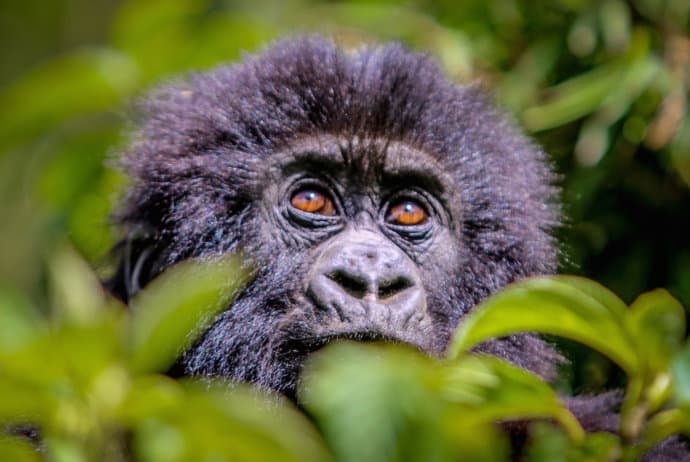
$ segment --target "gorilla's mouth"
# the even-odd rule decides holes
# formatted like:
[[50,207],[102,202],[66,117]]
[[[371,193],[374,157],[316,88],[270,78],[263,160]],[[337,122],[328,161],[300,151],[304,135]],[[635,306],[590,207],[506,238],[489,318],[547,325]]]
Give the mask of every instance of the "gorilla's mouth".
[[297,356],[307,356],[325,347],[334,342],[341,341],[349,341],[369,343],[406,344],[419,349],[419,346],[411,344],[400,338],[376,332],[368,331],[348,331],[322,335],[293,339],[287,343],[286,350]]

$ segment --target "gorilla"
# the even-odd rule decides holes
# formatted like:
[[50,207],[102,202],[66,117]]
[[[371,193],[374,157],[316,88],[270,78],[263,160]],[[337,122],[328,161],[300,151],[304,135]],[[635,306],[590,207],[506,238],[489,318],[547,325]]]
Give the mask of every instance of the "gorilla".
[[[541,149],[517,130],[478,88],[451,83],[429,57],[410,52],[397,44],[342,50],[321,37],[304,37],[275,43],[259,55],[161,87],[140,103],[142,116],[130,146],[120,156],[120,165],[133,181],[115,218],[126,231],[121,262],[108,288],[125,301],[164,269],[184,259],[242,251],[255,272],[247,286],[179,360],[178,374],[207,377],[222,376],[280,393],[295,400],[300,370],[309,354],[336,339],[399,341],[434,356],[442,354],[462,317],[476,304],[509,283],[528,276],[554,273],[559,255],[552,233],[561,221],[554,173]],[[551,380],[562,356],[536,335],[520,334],[489,341],[480,348]],[[617,396],[606,394],[596,397],[570,399],[569,405],[587,430],[615,430]],[[677,443],[657,452],[656,460],[680,460],[684,450]]]

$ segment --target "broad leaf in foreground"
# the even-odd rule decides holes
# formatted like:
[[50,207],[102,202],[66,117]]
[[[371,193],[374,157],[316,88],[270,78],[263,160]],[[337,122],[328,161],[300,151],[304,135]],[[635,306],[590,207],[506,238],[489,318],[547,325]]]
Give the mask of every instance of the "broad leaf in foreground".
[[139,371],[165,371],[181,353],[193,342],[196,335],[203,331],[220,311],[227,307],[231,298],[247,278],[247,271],[242,268],[240,256],[232,256],[200,262],[190,261],[181,263],[156,279],[132,301],[131,334],[132,366]]
[[532,331],[565,337],[581,342],[603,353],[616,362],[630,375],[639,369],[639,361],[633,344],[625,325],[624,315],[616,298],[596,282],[579,279],[575,285],[570,283],[571,277],[556,277],[531,278],[513,284],[483,302],[464,318],[449,346],[448,357],[453,358],[486,340],[519,332]]

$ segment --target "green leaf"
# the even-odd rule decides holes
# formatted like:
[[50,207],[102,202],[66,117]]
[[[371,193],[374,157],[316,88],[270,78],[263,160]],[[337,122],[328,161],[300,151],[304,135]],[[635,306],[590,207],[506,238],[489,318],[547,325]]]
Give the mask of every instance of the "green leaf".
[[[611,121],[617,119],[639,93],[660,68],[654,60],[646,60],[649,53],[649,32],[639,27],[631,37],[630,45],[624,55],[604,63],[587,72],[575,76],[549,89],[550,98],[546,103],[526,109],[523,114],[524,125],[531,131],[540,131],[560,126],[588,115],[603,107],[605,120]],[[642,78],[641,83],[627,78],[632,68],[636,76]]]
[[165,371],[175,360],[213,320],[218,313],[227,307],[231,298],[248,277],[248,272],[241,267],[241,259],[237,255],[223,258],[184,262],[169,270],[154,281],[132,301],[131,334],[132,366],[136,371]]
[[569,275],[557,275],[552,277],[553,279],[567,284],[583,292],[597,301],[605,308],[610,311],[613,316],[620,318],[624,317],[628,309],[625,303],[614,293],[602,285],[584,277]]
[[681,352],[675,356],[672,362],[672,372],[675,385],[675,398],[678,406],[683,408],[690,413],[690,342],[687,341]]
[[29,342],[34,339],[44,331],[44,325],[43,321],[35,309],[22,295],[15,291],[8,288],[0,287],[0,354],[16,350],[27,344]]
[[355,462],[406,460],[444,461],[453,459],[450,444],[444,441],[444,432],[441,426],[441,401],[433,386],[438,373],[432,366],[431,361],[417,352],[409,349],[387,345],[370,345],[350,343],[336,343],[313,355],[302,374],[300,400],[316,419],[338,461]]
[[683,432],[690,433],[690,414],[678,409],[670,409],[662,412],[655,415],[647,422],[639,444],[635,448],[639,456],[671,436]]
[[442,396],[448,401],[462,404],[471,407],[473,412],[460,412],[459,418],[492,422],[506,420],[533,418],[552,418],[560,423],[574,441],[581,442],[584,438],[584,433],[577,421],[559,399],[555,391],[535,375],[509,363],[491,356],[466,356],[444,367],[442,387]]
[[64,246],[56,251],[50,263],[52,298],[55,312],[54,320],[70,324],[88,324],[96,321],[105,307],[106,298],[100,282],[86,262],[79,257],[71,248]]
[[686,186],[690,186],[690,117],[685,117],[680,123],[675,136],[672,141],[670,147],[670,155],[677,173],[682,179]]
[[0,437],[0,460],[16,462],[39,462],[39,452],[27,441],[5,435]]
[[631,31],[631,13],[630,8],[626,3],[621,0],[606,0],[600,7],[601,32],[606,47],[613,52],[619,52],[625,49],[628,44]]
[[639,354],[643,361],[647,373],[651,376],[657,373],[666,372],[673,356],[680,350],[685,331],[685,312],[683,306],[665,290],[658,289],[653,291],[642,294],[631,304],[628,325],[636,340]]
[[57,403],[49,389],[37,386],[34,384],[0,375],[0,424],[14,424],[23,423],[40,424],[46,422],[54,410]]
[[123,357],[120,327],[117,317],[104,316],[99,323],[87,326],[65,325],[36,339],[24,348],[10,352],[0,352],[0,370],[11,379],[45,387],[49,389],[57,384],[75,386],[84,392],[90,385],[91,381],[106,368]]
[[177,406],[184,405],[184,390],[179,382],[163,375],[145,375],[134,378],[129,388],[128,393],[120,407],[118,419],[127,427],[134,427],[149,418],[165,414]]
[[530,425],[529,440],[526,452],[526,460],[530,462],[563,462],[567,461],[567,452],[571,449],[572,445],[567,436],[558,429],[551,425],[545,422],[538,422]]
[[544,81],[552,71],[561,51],[562,43],[551,36],[539,38],[526,49],[519,58],[516,66],[509,72],[505,74],[498,91],[500,101],[514,112],[517,112],[527,104],[535,100],[538,92]]
[[314,429],[304,415],[296,411],[286,401],[259,395],[255,391],[239,387],[229,390],[226,383],[219,383],[217,387],[191,382],[184,387],[178,403],[174,406],[158,408],[158,412],[146,416],[135,428],[135,450],[141,460],[193,461],[198,460],[277,461],[329,461],[330,457]]
[[84,446],[83,442],[61,436],[51,435],[44,439],[45,452],[46,452],[48,460],[58,462],[88,462],[89,460],[86,449]]
[[638,358],[625,327],[620,304],[607,290],[591,280],[557,277],[539,277],[524,280],[509,286],[483,302],[464,318],[449,347],[448,357],[455,358],[463,352],[488,339],[526,331],[557,335],[581,342],[605,354],[631,375],[639,369]]
[[535,132],[560,126],[589,114],[598,109],[605,100],[607,95],[611,93],[621,79],[626,68],[624,60],[619,60],[606,63],[590,71],[576,76],[550,89],[550,94],[554,96],[551,100],[541,105],[528,108],[523,112],[523,121],[528,130]]
[[45,62],[15,82],[0,91],[0,106],[3,110],[0,114],[0,149],[10,147],[43,133],[68,119],[73,117],[113,108],[122,97],[131,93],[138,82],[138,71],[127,55],[106,49],[91,49],[76,52]]
[[[154,82],[164,76],[196,69],[201,69],[238,58],[244,51],[256,49],[278,35],[277,24],[261,13],[261,6],[253,2],[251,7],[244,6],[253,14],[243,14],[241,4],[226,13],[220,8],[208,15],[209,6],[207,0],[181,0],[172,3],[166,0],[125,1],[113,23],[113,42],[118,50],[123,50],[136,63],[143,82]],[[274,3],[263,8],[269,17],[278,14],[281,18],[280,26],[285,27],[286,18],[278,4]],[[161,53],[160,49],[174,49],[175,53]]]
[[545,422],[541,422],[530,425],[529,440],[526,460],[530,462],[608,462],[617,459],[620,443],[615,435],[608,433],[588,433],[581,444],[577,445],[568,439],[560,430]]
[[573,462],[579,462],[583,461],[592,462],[608,462],[616,459],[620,453],[620,441],[618,436],[611,433],[599,432],[588,433],[584,442],[574,453],[571,453],[569,460]]

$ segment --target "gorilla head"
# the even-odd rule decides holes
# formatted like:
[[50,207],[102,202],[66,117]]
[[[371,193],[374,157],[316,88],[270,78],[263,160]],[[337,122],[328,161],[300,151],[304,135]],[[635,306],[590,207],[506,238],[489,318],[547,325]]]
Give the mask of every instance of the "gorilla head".
[[[459,319],[477,302],[517,278],[554,271],[557,254],[549,232],[558,222],[551,171],[540,150],[511,126],[476,89],[450,83],[431,60],[395,45],[343,51],[321,38],[304,38],[276,43],[262,54],[162,88],[141,104],[145,116],[129,150],[122,155],[122,165],[133,181],[118,218],[128,231],[127,252],[110,288],[124,300],[171,264],[190,257],[242,251],[256,271],[252,281],[179,362],[185,374],[230,377],[293,396],[304,357],[335,338],[406,342],[431,355],[442,354]],[[482,348],[546,377],[558,355],[533,335],[519,335],[492,341]]]

